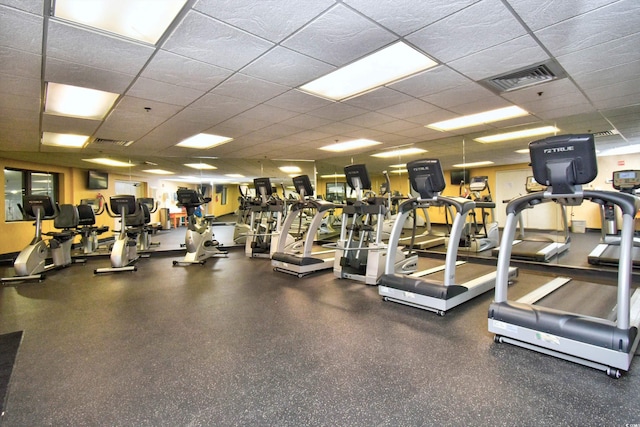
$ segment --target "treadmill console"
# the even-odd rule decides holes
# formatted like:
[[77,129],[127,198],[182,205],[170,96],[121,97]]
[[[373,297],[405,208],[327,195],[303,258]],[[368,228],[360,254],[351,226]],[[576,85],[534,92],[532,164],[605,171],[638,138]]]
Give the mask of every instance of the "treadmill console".
[[269,177],[265,177],[261,178],[254,178],[254,185],[257,195],[261,197],[266,201],[266,197],[267,198],[273,194],[273,189]]
[[346,176],[347,183],[352,190],[356,190],[356,188],[363,190],[371,190],[371,182],[365,164],[357,164],[355,165],[349,165],[344,167],[344,171]]
[[417,160],[407,163],[407,167],[412,190],[416,190],[422,199],[429,199],[436,196],[445,189],[446,183],[441,165],[439,159],[424,159]]
[[590,183],[597,175],[597,163],[594,138],[593,134],[570,134],[550,137],[529,143],[529,147],[534,178],[539,183],[552,187],[552,194],[572,194],[576,191],[574,186]]
[[308,175],[301,175],[293,178],[293,184],[296,191],[300,196],[301,199],[304,199],[305,197],[309,197],[313,196],[314,192],[311,182]]
[[485,190],[487,188],[488,184],[488,177],[486,176],[475,176],[471,178],[471,182],[469,184],[469,190],[473,192],[481,192]]
[[621,171],[617,171],[613,172],[613,188],[620,191],[632,194],[636,189],[640,188],[640,171],[636,170],[625,170]]

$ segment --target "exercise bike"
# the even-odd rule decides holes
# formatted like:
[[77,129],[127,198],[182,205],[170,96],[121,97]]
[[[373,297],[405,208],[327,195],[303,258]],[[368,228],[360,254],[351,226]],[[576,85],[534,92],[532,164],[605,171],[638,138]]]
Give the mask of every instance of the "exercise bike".
[[187,252],[183,260],[179,261],[173,260],[173,266],[184,266],[194,264],[204,264],[208,258],[215,257],[226,257],[228,253],[217,248],[218,242],[213,239],[213,233],[211,224],[215,218],[214,216],[205,216],[200,219],[196,214],[196,209],[200,206],[210,201],[210,198],[203,198],[196,190],[181,188],[177,190],[178,207],[185,207],[187,214],[187,219],[188,223],[185,238],[185,245]]
[[99,244],[99,236],[108,231],[110,226],[96,226],[96,216],[102,214],[105,208],[104,204],[104,200],[101,196],[95,199],[82,199],[80,204],[77,207],[79,217],[77,230],[81,237],[81,244],[84,255],[94,254],[98,250]]
[[113,218],[120,218],[121,222],[120,226],[120,230],[115,239],[110,255],[111,267],[107,268],[101,268],[94,270],[94,274],[130,271],[137,271],[137,267],[133,264],[138,260],[139,256],[137,250],[137,239],[144,226],[144,213],[140,203],[136,201],[135,195],[117,195],[111,197],[109,205],[105,205],[108,215]]
[[[55,205],[49,196],[41,195],[26,195],[24,199],[24,205],[23,214],[28,218],[35,219],[35,235],[30,244],[20,252],[14,263],[15,277],[0,278],[0,282],[35,280],[42,281],[45,277],[44,272],[65,267],[73,263],[71,256],[71,248],[74,236],[78,233],[74,230],[78,225],[78,213],[75,205],[65,204],[59,206]],[[54,227],[63,231],[42,233],[42,221],[54,219]],[[47,241],[42,239],[42,234],[53,237]],[[48,258],[52,258],[52,264],[46,264]]]
[[150,237],[154,232],[157,227],[151,226],[151,214],[156,212],[158,208],[157,202],[152,198],[137,198],[143,211],[144,217],[144,224],[141,232],[139,235],[138,250],[142,252],[150,251],[152,247],[160,245],[160,242],[151,242]]

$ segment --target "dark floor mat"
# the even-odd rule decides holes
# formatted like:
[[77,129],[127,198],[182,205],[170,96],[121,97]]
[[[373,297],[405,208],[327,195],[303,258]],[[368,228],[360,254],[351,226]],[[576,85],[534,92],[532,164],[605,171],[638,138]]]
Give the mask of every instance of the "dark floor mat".
[[15,360],[22,337],[23,333],[21,330],[17,332],[9,333],[0,335],[0,414],[4,415],[5,405],[9,383]]

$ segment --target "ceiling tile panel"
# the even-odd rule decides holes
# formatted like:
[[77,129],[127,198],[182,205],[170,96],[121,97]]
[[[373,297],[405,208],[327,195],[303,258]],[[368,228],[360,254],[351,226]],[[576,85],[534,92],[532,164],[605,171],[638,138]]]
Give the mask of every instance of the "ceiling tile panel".
[[391,122],[397,119],[390,116],[375,112],[369,112],[364,114],[357,116],[344,120],[344,124],[345,123],[356,126],[363,127],[370,127],[385,123]]
[[190,11],[174,32],[170,36],[164,44],[163,49],[200,61],[232,70],[238,70],[271,48],[274,44],[194,11]]
[[391,2],[373,2],[369,0],[346,0],[345,3],[362,13],[368,16],[399,35],[404,36],[460,10],[478,1],[479,0],[452,0],[448,1],[434,0],[421,1],[417,2],[413,0],[398,0]]
[[153,53],[153,48],[115,37],[83,29],[50,19],[49,24],[47,51],[47,57],[53,58],[101,69],[109,70],[134,75],[138,73]]
[[527,32],[500,0],[482,0],[482,1],[460,11],[408,36],[408,40],[440,61],[448,62],[505,42],[523,35]]
[[33,78],[40,79],[41,73],[41,66],[42,58],[39,54],[35,54],[0,46],[0,74],[21,76],[27,78]]
[[607,4],[613,3],[618,0],[591,0],[587,1],[581,0],[565,0],[561,1],[553,0],[540,0],[536,1],[526,0],[508,0],[508,2],[515,11],[532,30],[537,30],[588,12]]
[[20,110],[23,114],[32,113],[39,113],[41,105],[40,98],[39,96],[31,96],[31,97],[8,93],[3,93],[0,99],[0,109],[9,109]]
[[40,54],[42,50],[43,22],[43,17],[35,15],[4,6],[0,6],[0,26],[3,30],[0,33],[0,46],[8,47],[36,54]]
[[[0,75],[0,94],[4,94],[1,96],[12,95],[34,99],[39,103],[40,102],[41,86],[40,79],[30,78],[12,75]],[[0,105],[4,102],[0,100]]]
[[479,52],[472,54],[460,59],[450,62],[449,66],[464,75],[475,81],[505,73],[515,71],[521,68],[548,60],[549,56],[545,52],[531,36],[525,35]]
[[76,133],[82,135],[92,135],[101,123],[99,120],[89,120],[77,118],[52,115],[48,114],[43,114],[42,121],[42,130],[44,131],[60,133]]
[[420,98],[462,85],[470,83],[470,80],[451,68],[443,65],[426,71],[393,84],[389,85],[390,88],[404,93],[414,97]]
[[199,97],[203,95],[202,91],[187,88],[145,78],[138,78],[127,93],[127,95],[139,98],[151,100],[166,103],[185,106],[190,104]]
[[284,41],[281,45],[336,66],[342,66],[396,40],[397,36],[381,28],[374,23],[341,4],[338,4]]
[[299,86],[334,70],[333,66],[283,47],[278,46],[267,53],[243,69],[242,72],[249,75],[290,87],[295,87]]
[[45,81],[66,84],[121,94],[130,86],[134,78],[133,75],[115,71],[102,69],[48,57],[46,61],[45,70]]
[[148,78],[201,91],[208,91],[214,87],[232,74],[230,70],[225,69],[177,55],[163,50],[159,50],[142,72],[141,75]]
[[313,116],[306,114],[301,114],[286,120],[285,120],[280,123],[298,127],[305,129],[315,129],[322,126],[332,123],[331,120],[320,118],[322,117]]
[[[536,35],[541,41],[555,56],[559,56],[617,39],[631,34],[638,33],[640,26],[640,3],[636,0],[622,0],[593,11],[586,13],[535,32]],[[620,25],[623,21],[624,25]]]
[[308,114],[319,117],[331,120],[342,120],[358,115],[363,114],[368,111],[361,108],[355,107],[342,103],[333,103],[329,105],[309,112]]
[[42,14],[44,9],[44,0],[1,0],[0,5],[5,5],[14,8],[22,10],[28,12],[36,14]]
[[444,109],[483,99],[484,98],[495,96],[492,92],[477,84],[473,83],[468,83],[435,94],[426,96],[421,99],[424,101]]
[[357,97],[344,101],[345,104],[351,105],[369,110],[377,110],[383,108],[390,107],[401,103],[415,100],[415,98],[396,90],[391,89],[384,87],[376,89]]
[[208,15],[251,33],[275,42],[279,42],[335,3],[331,0],[299,0],[293,1],[271,0],[200,0],[194,8]]
[[420,114],[427,114],[432,111],[438,110],[438,107],[418,99],[413,99],[409,101],[389,107],[378,109],[378,112],[398,119],[403,119]]
[[298,113],[271,106],[264,104],[255,107],[242,113],[243,117],[249,120],[262,120],[267,121],[271,123],[278,123],[298,115]]
[[[218,123],[228,118],[232,117],[257,105],[257,103],[250,101],[232,97],[209,93],[207,93],[188,107],[203,109],[210,111],[213,123]],[[224,117],[223,120],[218,120],[218,117]]]
[[298,90],[289,90],[289,91],[267,101],[266,104],[293,111],[304,113],[332,104],[333,102],[328,100],[307,94]]
[[473,114],[500,108],[508,107],[512,105],[510,102],[498,96],[488,96],[488,97],[454,106],[448,108],[451,111],[462,115]]
[[211,93],[220,95],[233,97],[261,103],[277,96],[289,90],[289,89],[283,86],[242,74],[236,73],[222,84],[211,91]]
[[590,73],[577,75],[573,78],[581,89],[587,90],[618,83],[618,82],[625,81],[630,76],[640,76],[640,60],[595,71]]

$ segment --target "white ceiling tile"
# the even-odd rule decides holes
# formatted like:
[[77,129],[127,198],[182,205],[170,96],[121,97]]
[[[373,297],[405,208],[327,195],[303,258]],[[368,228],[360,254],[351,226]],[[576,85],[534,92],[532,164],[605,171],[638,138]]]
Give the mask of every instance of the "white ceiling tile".
[[398,91],[384,87],[381,87],[351,99],[342,102],[346,104],[369,110],[375,110],[393,106],[405,102],[413,101],[415,98],[399,91]]
[[470,80],[447,66],[442,65],[426,71],[393,84],[389,85],[390,88],[397,90],[414,97],[420,98],[455,87],[470,83]]
[[329,105],[333,103],[332,101],[326,100],[303,92],[298,90],[289,90],[289,91],[267,101],[266,104],[298,112],[303,113]]
[[329,133],[333,133],[332,132],[337,134],[342,135],[346,133],[357,131],[359,130],[359,126],[357,126],[343,122],[334,122],[328,125],[322,126],[314,129],[321,132]]
[[295,87],[299,86],[334,70],[336,68],[325,63],[283,47],[279,46],[267,52],[267,53],[243,69],[242,73],[290,87]]
[[273,43],[269,42],[194,11],[190,11],[164,44],[163,49],[203,62],[232,70],[237,70],[249,63],[272,47]]
[[230,70],[225,69],[174,54],[163,50],[159,50],[142,72],[141,76],[156,80],[202,91],[207,91],[214,87],[232,74]]
[[189,108],[196,108],[208,110],[212,116],[211,115],[213,123],[218,123],[223,120],[216,120],[220,116],[228,118],[254,107],[258,103],[231,97],[209,93],[208,93],[193,103]]
[[[2,96],[13,95],[25,98],[30,98],[35,100],[40,103],[41,87],[40,79],[30,78],[12,75],[2,75],[0,78],[0,93]],[[0,104],[2,104],[1,100]]]
[[327,119],[323,119],[323,118],[306,114],[301,114],[294,117],[288,119],[281,122],[282,124],[286,124],[304,129],[313,129],[330,124],[332,121]]
[[35,54],[0,46],[0,74],[21,76],[28,78],[35,78],[40,79],[41,73],[41,66],[42,58],[39,54]]
[[378,112],[398,119],[403,119],[420,114],[427,114],[438,109],[437,107],[433,105],[418,99],[412,99],[412,100],[389,107],[378,109]]
[[43,114],[42,121],[42,131],[61,133],[76,133],[82,135],[92,135],[101,123],[99,120],[91,120],[53,115],[47,114]]
[[126,74],[137,74],[149,58],[153,52],[153,48],[114,37],[68,25],[50,18],[49,25],[47,51],[47,57],[53,58],[101,69],[116,71]]
[[275,42],[279,42],[335,3],[331,0],[296,0],[295,2],[278,0],[200,0],[194,8],[208,15],[242,29],[248,32]]
[[[543,120],[552,120],[559,119],[564,117],[579,114],[591,113],[597,110],[589,104],[570,104],[555,108],[543,109],[535,114]],[[560,128],[562,131],[563,129],[561,126]],[[556,107],[553,104],[552,107]]]
[[262,120],[267,121],[271,123],[278,123],[298,115],[298,113],[276,107],[270,106],[265,104],[261,104],[253,108],[242,113],[243,117],[250,120]]
[[38,16],[7,7],[0,6],[0,26],[3,30],[0,33],[0,46],[8,47],[36,54],[40,54],[42,51],[43,17]]
[[390,116],[375,112],[369,112],[364,114],[357,116],[344,120],[344,123],[361,127],[370,127],[390,122],[397,120]]
[[515,11],[528,26],[533,30],[537,30],[585,13],[618,0],[591,0],[587,1],[581,0],[565,0],[561,1],[553,0],[540,0],[536,1],[526,0],[508,0],[508,2]]
[[632,34],[637,33],[640,26],[640,3],[636,0],[622,0],[593,11],[575,17],[535,32],[535,34],[554,56],[559,56],[574,52]]
[[488,97],[495,96],[491,91],[475,83],[468,83],[447,90],[423,97],[421,99],[429,103],[444,109],[458,105],[479,100]]
[[479,0],[451,0],[447,1],[435,0],[425,0],[417,2],[413,0],[398,0],[391,2],[373,2],[369,0],[345,0],[345,3],[377,21],[382,25],[402,36],[409,34],[427,25],[437,21],[470,5]]
[[115,71],[107,70],[48,57],[46,61],[45,72],[45,81],[71,85],[121,94],[130,86],[135,76]]
[[214,94],[233,97],[247,100],[258,103],[271,99],[287,91],[286,87],[238,73],[237,73],[210,92]]
[[507,99],[518,105],[526,103],[531,103],[540,102],[543,98],[545,99],[565,96],[579,93],[579,91],[575,84],[569,79],[562,79],[521,89],[503,93],[502,96]]
[[488,96],[486,97],[475,101],[467,102],[454,106],[449,107],[449,110],[462,115],[473,114],[480,112],[492,110],[511,106],[512,103],[498,96]]
[[500,0],[482,0],[482,1],[432,24],[408,36],[407,40],[411,42],[438,60],[446,62],[454,60],[526,34],[526,30],[516,19]]
[[198,98],[203,95],[202,91],[187,88],[145,78],[138,78],[130,89],[128,90],[127,95],[144,99],[184,106],[188,105]]
[[341,103],[333,103],[329,105],[309,112],[308,114],[315,116],[332,120],[342,120],[365,113],[367,110]]
[[0,3],[2,5],[11,6],[9,7],[16,8],[28,12],[36,14],[42,14],[44,9],[44,0],[1,0]]
[[40,113],[40,106],[41,104],[39,96],[24,96],[16,94],[3,93],[0,99],[0,109],[9,109],[18,110],[25,114],[29,113],[34,114]]
[[525,35],[476,53],[472,54],[451,62],[447,65],[475,81],[513,71],[548,60],[549,56],[545,52],[531,36]]
[[395,35],[381,28],[370,21],[341,4],[338,4],[284,41],[282,45],[291,49],[336,66],[342,66],[398,39]]
[[578,86],[585,90],[597,88],[617,83],[629,78],[629,76],[640,76],[640,60],[632,62],[602,69],[585,74],[580,74],[573,77]]

